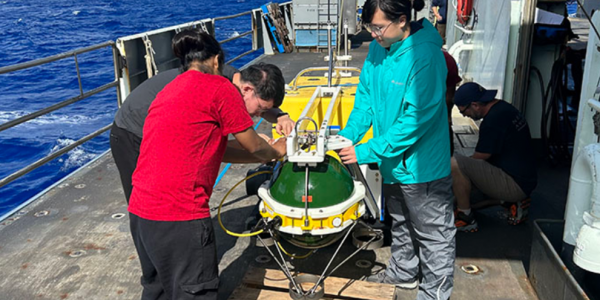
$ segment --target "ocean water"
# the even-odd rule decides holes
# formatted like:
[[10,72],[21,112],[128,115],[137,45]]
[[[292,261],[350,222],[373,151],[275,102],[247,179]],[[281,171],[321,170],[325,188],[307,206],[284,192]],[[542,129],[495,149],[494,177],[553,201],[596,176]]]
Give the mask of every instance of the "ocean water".
[[[29,61],[116,39],[120,37],[201,19],[235,14],[257,8],[269,1],[261,0],[225,0],[221,1],[205,0],[186,1],[158,0],[88,0],[84,1],[64,0],[0,0],[0,67]],[[0,132],[0,179],[7,176],[112,122],[117,106],[115,89],[110,89],[99,94],[4,131]],[[74,59],[70,58],[25,70],[0,75],[0,124],[78,95],[79,90]],[[11,183],[0,188],[0,217],[49,186],[109,149],[107,132]],[[108,83],[114,79],[111,48],[100,50],[78,56],[84,92]],[[251,30],[250,15],[216,23],[217,41]],[[223,45],[227,60],[251,49],[251,36],[247,36]],[[232,65],[240,67],[259,55],[260,50],[237,61]]]

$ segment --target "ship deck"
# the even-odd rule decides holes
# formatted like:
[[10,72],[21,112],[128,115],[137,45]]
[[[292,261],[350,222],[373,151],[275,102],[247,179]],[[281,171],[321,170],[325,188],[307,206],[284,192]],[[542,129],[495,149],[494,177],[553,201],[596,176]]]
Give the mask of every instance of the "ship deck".
[[[53,187],[24,209],[0,224],[0,289],[3,299],[138,299],[141,294],[139,262],[130,235],[126,204],[115,164],[109,152]],[[529,221],[519,226],[509,226],[503,218],[499,206],[477,211],[480,228],[478,233],[458,233],[454,299],[537,299],[526,276],[530,250],[532,229],[531,219],[546,218],[562,219],[568,183],[568,166],[552,166],[540,161],[540,184],[533,195]],[[215,190],[210,201],[215,229],[221,280],[220,299],[227,299],[240,282],[249,267],[277,269],[275,262],[259,263],[255,258],[268,254],[264,248],[256,247],[254,238],[235,238],[227,235],[219,227],[216,217],[216,207],[229,188],[244,177],[248,170],[258,165],[232,165]],[[241,232],[245,229],[245,220],[252,215],[254,206],[259,199],[255,196],[246,197],[244,188],[240,187],[233,192],[223,208],[222,217],[229,230]],[[283,71],[287,83],[301,70],[310,66],[325,66],[324,55],[311,52],[259,57],[258,61],[277,64]],[[362,269],[354,265],[359,258],[373,263],[373,270],[384,267],[389,257],[389,237],[384,247],[374,251],[363,251],[333,274],[338,277],[358,279],[370,274],[371,269]],[[469,155],[477,141],[477,126],[455,113],[454,121],[457,138],[455,142],[458,151]],[[319,274],[335,249],[334,245],[319,251],[308,260],[296,260],[293,267],[300,272]],[[368,42],[357,44],[352,53],[354,58],[350,65],[360,67],[366,56]],[[479,266],[482,271],[471,276],[459,268],[467,263]],[[398,291],[396,299],[413,298],[416,291]],[[348,241],[339,254],[343,256],[354,251],[354,247]],[[270,134],[271,124],[262,121],[258,131]]]

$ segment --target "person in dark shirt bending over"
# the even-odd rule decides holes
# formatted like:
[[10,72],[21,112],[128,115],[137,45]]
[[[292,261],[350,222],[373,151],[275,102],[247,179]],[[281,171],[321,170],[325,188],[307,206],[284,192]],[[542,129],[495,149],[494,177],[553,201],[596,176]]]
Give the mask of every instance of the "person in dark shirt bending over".
[[455,224],[458,230],[472,232],[479,229],[470,205],[470,193],[473,186],[492,199],[489,204],[506,204],[509,208],[509,223],[515,225],[524,221],[527,216],[531,193],[537,184],[537,173],[534,154],[532,149],[530,132],[526,120],[515,107],[505,101],[496,99],[497,90],[486,90],[478,84],[473,82],[462,85],[456,92],[454,101],[462,115],[478,120],[483,119],[480,126],[479,139],[473,156],[469,157],[456,153],[452,159],[453,190],[457,200],[457,208]]
[[[116,114],[110,134],[110,145],[112,154],[119,172],[127,203],[129,201],[132,190],[131,177],[137,165],[143,134],[142,130],[151,104],[162,89],[182,73],[182,69],[176,68],[162,72],[148,79],[132,91]],[[284,77],[278,67],[270,64],[257,64],[249,67],[241,72],[232,66],[226,65],[222,67],[221,75],[225,77],[239,89],[243,96],[248,112],[253,116],[260,115],[268,121],[276,124],[276,129],[279,134],[287,135],[292,131],[295,124],[286,113],[277,108],[284,98],[285,90]],[[179,53],[178,57],[183,64],[186,53]]]

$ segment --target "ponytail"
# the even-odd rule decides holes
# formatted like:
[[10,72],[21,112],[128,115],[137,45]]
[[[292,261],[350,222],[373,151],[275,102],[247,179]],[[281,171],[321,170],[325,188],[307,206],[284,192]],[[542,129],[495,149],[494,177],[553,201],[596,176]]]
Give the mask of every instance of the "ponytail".
[[424,0],[413,0],[412,3],[412,7],[415,12],[419,12],[420,11],[425,7],[425,3]]
[[219,56],[219,66],[222,66],[224,61],[224,54],[220,45],[216,39],[209,34],[196,29],[185,29],[174,36],[172,43],[172,50],[176,57],[179,58],[181,65],[184,71],[188,70],[191,65],[194,61],[202,63],[218,54]]

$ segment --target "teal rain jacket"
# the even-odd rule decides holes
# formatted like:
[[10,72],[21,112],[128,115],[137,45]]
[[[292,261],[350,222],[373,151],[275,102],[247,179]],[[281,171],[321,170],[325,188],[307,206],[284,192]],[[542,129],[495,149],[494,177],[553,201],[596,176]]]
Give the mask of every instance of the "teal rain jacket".
[[370,127],[373,126],[373,138],[364,144],[355,145],[357,159],[359,164],[374,163],[378,164],[385,183],[395,183],[410,184],[430,182],[448,176],[450,172],[450,145],[448,123],[445,102],[447,68],[441,48],[443,42],[437,31],[429,21],[423,19],[418,21],[423,27],[404,40],[394,43],[388,51],[375,41],[371,42],[367,58],[362,69],[353,109],[345,127],[339,134],[358,144]]

